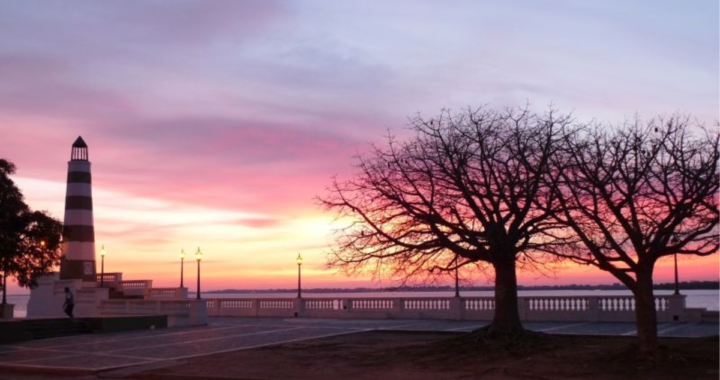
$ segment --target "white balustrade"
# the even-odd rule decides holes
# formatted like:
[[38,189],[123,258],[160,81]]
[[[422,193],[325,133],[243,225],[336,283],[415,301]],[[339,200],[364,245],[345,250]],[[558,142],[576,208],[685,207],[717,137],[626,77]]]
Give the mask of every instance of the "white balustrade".
[[655,298],[655,302],[656,310],[659,311],[666,311],[670,309],[670,297],[666,296],[656,296]]
[[568,312],[589,310],[587,297],[525,297],[529,310],[534,311],[564,311]]
[[159,303],[160,307],[160,312],[164,314],[166,313],[181,314],[186,314],[190,309],[190,301],[185,301],[176,300],[172,301],[165,301]]
[[295,306],[292,300],[280,300],[274,299],[272,300],[264,299],[259,301],[259,309],[291,309]]
[[187,288],[151,288],[147,290],[147,298],[152,299],[187,299]]
[[96,278],[97,286],[100,286],[101,281],[105,287],[115,287],[118,283],[122,281],[122,273],[118,272],[111,272],[113,273],[96,274]]
[[315,309],[324,310],[340,310],[344,308],[344,304],[342,300],[332,299],[309,299],[304,301],[304,308],[308,310],[317,310]]
[[450,310],[450,299],[429,299],[417,298],[415,299],[405,299],[402,301],[404,310]]
[[168,317],[168,326],[201,325],[207,323],[207,314],[205,304],[203,301],[191,299],[179,300],[154,300],[127,299],[123,300],[110,300],[102,301],[100,307],[101,315],[108,316],[137,315],[164,315]]
[[147,295],[147,291],[152,287],[152,280],[129,280],[125,281],[120,281],[118,286],[122,291],[124,295],[131,296],[141,296],[145,297]]
[[[351,301],[351,306],[353,310],[369,309],[376,310],[382,309],[383,310],[389,310],[393,309],[396,300],[392,299],[355,299]],[[401,298],[396,301],[400,302]]]
[[[297,316],[327,318],[394,318],[417,319],[428,318],[445,319],[488,320],[493,317],[495,302],[494,297],[440,298],[353,298],[341,299],[313,298],[291,299],[261,299],[247,298],[225,299],[205,299],[209,316],[265,316],[284,317]],[[519,297],[518,305],[521,319],[529,321],[633,321],[635,317],[633,296],[568,296],[566,297]],[[679,320],[680,315],[685,315],[684,296],[657,296],[655,300],[659,321]]]
[[120,285],[123,290],[132,289],[144,289],[151,288],[152,284],[152,280],[128,280],[126,281],[122,281],[121,280]]
[[603,311],[616,312],[622,312],[627,311],[634,312],[635,306],[635,302],[633,296],[613,296],[611,297],[602,297],[598,298],[599,302],[599,310]]
[[463,298],[465,310],[474,311],[491,311],[495,309],[495,302],[494,298],[489,297],[485,298]]
[[253,308],[254,300],[248,299],[221,299],[217,300],[220,304],[220,308],[239,309],[246,309]]

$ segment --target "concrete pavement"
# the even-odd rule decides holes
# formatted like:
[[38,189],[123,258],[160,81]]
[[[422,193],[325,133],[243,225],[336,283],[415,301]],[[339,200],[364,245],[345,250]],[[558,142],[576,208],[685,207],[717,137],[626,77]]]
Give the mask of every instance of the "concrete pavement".
[[[467,332],[484,326],[488,322],[476,321],[399,320],[340,320],[293,318],[253,318],[219,317],[211,318],[209,326],[186,328],[178,328],[91,335],[85,335],[38,340],[8,345],[0,345],[0,371],[33,371],[79,375],[120,368],[138,366],[146,367],[194,357],[279,344],[290,342],[376,330],[448,331],[453,332]],[[635,335],[635,325],[630,323],[525,322],[526,328],[551,334],[609,335]],[[658,325],[659,335],[665,337],[698,337],[719,335],[720,329],[718,323],[663,323]]]

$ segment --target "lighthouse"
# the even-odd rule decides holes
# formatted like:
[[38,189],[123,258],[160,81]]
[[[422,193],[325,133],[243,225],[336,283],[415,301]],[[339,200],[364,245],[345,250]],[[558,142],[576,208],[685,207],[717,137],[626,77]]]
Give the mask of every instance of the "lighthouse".
[[60,274],[60,280],[81,280],[85,282],[96,282],[95,247],[93,209],[91,178],[91,165],[88,154],[88,147],[82,137],[78,137],[72,146],[71,157],[68,166],[63,236],[63,248],[64,258],[61,263]]
[[55,272],[35,278],[37,286],[31,289],[30,296],[27,307],[27,316],[33,318],[64,317],[63,306],[65,299],[64,289],[68,288],[75,296],[75,316],[88,317],[100,315],[99,305],[103,301],[109,299],[109,288],[98,287],[96,275],[93,207],[91,183],[91,164],[89,160],[88,147],[82,137],[78,137],[72,145],[70,161],[68,165],[62,249],[63,253],[59,272]]
[[[153,299],[154,295],[162,299],[157,302],[172,302],[170,308],[175,308],[178,302],[189,302],[183,310],[189,311],[187,317],[174,318],[167,323],[171,325],[187,324],[194,325],[207,324],[206,301],[200,299],[187,301],[187,287],[158,289],[152,287],[152,280],[144,280],[122,281],[122,273],[114,272],[102,281],[98,281],[96,273],[94,224],[92,192],[91,164],[89,160],[88,147],[82,137],[78,137],[72,145],[71,156],[68,165],[62,249],[63,255],[59,271],[35,277],[36,286],[31,289],[27,309],[27,318],[67,318],[63,312],[63,306],[66,300],[66,289],[74,294],[75,304],[74,315],[78,317],[96,317],[116,314],[127,315],[130,310],[119,310],[129,306],[123,299],[134,298]],[[158,305],[156,312],[167,309]],[[168,300],[168,293],[173,298]],[[113,296],[110,300],[111,288]]]

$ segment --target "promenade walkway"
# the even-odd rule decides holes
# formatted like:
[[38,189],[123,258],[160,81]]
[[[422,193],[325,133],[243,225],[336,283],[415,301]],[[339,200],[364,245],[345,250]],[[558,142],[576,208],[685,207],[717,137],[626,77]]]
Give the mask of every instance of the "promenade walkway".
[[[0,346],[0,371],[26,369],[65,372],[89,373],[131,366],[159,364],[165,362],[232,351],[365,331],[382,330],[453,331],[457,332],[468,331],[484,326],[484,322],[472,321],[401,320],[337,320],[315,319],[249,318],[219,318],[212,318],[208,327],[178,328],[55,338]],[[589,323],[529,322],[524,324],[528,329],[555,334],[635,335],[634,323]],[[718,335],[720,331],[718,323],[665,323],[658,325],[659,335],[670,337],[698,337]]]

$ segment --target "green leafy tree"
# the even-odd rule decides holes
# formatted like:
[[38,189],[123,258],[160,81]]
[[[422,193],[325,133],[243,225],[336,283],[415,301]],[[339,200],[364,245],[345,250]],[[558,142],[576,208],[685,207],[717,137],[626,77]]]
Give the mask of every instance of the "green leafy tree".
[[14,276],[21,287],[35,287],[35,278],[39,275],[50,272],[53,267],[59,263],[60,257],[60,245],[62,233],[62,223],[43,211],[32,211],[24,201],[23,195],[10,177],[16,169],[14,164],[4,159],[0,159],[0,272],[2,272],[2,287],[3,291],[2,304],[6,304],[7,277]]

